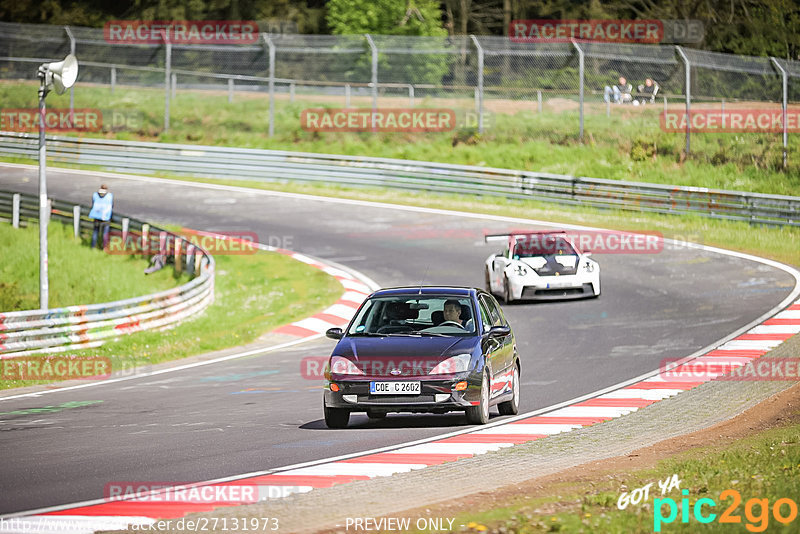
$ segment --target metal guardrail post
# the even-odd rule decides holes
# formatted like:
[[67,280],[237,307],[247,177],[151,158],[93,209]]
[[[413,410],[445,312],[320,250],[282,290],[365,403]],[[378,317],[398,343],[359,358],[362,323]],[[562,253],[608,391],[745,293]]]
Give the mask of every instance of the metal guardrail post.
[[274,96],[275,68],[275,60],[276,56],[274,43],[270,37],[264,32],[263,37],[266,46],[269,64],[269,80],[268,84],[269,98],[269,119],[268,134],[271,138],[274,134],[275,111]]
[[371,75],[372,97],[372,107],[371,126],[373,130],[376,126],[376,116],[378,92],[378,50],[372,38],[369,34],[364,34],[371,51]]
[[773,56],[769,58],[773,64],[780,72],[782,76],[782,112],[783,134],[783,168],[787,168],[787,156],[788,134],[787,115],[788,109],[788,75],[786,71]]
[[685,64],[685,94],[686,116],[686,136],[685,149],[687,156],[690,152],[691,118],[691,114],[690,110],[691,104],[691,66],[688,58],[680,46],[676,45],[676,50],[681,57]]
[[126,217],[121,220],[122,244],[123,250],[127,249],[128,238],[130,219]]
[[[74,38],[73,34],[69,26],[64,26],[64,29],[67,35],[70,42],[70,52],[74,57],[76,54],[76,42]],[[70,96],[69,111],[70,123],[74,123],[74,85],[70,87]]]
[[162,33],[162,38],[165,44],[165,79],[164,83],[165,87],[165,100],[164,123],[164,131],[168,131],[170,126],[170,97],[171,63],[171,58],[172,52],[171,47],[171,43],[168,39],[165,30]]
[[13,194],[12,199],[12,224],[13,228],[19,228],[20,206],[20,194]]
[[232,103],[233,102],[234,92],[234,79],[229,77],[228,82],[228,103]]
[[579,65],[579,139],[583,141],[584,131],[584,53],[578,43],[573,40],[572,43],[578,53]]
[[73,232],[76,239],[80,237],[80,230],[81,212],[80,214],[81,206],[79,205],[73,205]]
[[142,254],[144,258],[149,258],[150,254],[150,237],[149,235],[150,225],[146,223],[142,225]]
[[483,121],[483,107],[484,85],[484,51],[475,35],[469,35],[476,48],[478,53],[476,100],[476,111],[478,115],[478,132],[482,134],[484,130]]

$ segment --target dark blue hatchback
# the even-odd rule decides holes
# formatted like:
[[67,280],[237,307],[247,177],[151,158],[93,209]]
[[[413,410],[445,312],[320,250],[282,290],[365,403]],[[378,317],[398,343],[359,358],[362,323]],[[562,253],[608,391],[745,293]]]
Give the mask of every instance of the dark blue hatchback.
[[518,413],[520,364],[513,333],[494,297],[481,289],[452,287],[419,287],[383,288],[366,299],[346,329],[333,328],[327,332],[328,337],[339,340],[328,362],[324,395],[324,414],[327,427],[346,428],[351,412],[366,412],[369,418],[381,419],[391,412],[418,412],[441,413],[463,410],[471,424],[488,423],[490,406],[497,405],[501,415],[512,415]]

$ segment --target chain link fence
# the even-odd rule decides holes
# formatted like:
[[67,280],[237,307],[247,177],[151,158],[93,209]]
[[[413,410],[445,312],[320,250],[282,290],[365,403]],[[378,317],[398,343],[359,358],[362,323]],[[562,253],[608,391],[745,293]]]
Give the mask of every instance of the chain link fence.
[[[649,77],[659,86],[655,104],[636,111],[656,124],[659,112],[671,106],[681,110],[746,107],[768,109],[800,102],[800,62],[776,58],[736,56],[674,46],[580,42],[514,42],[505,37],[485,36],[423,37],[377,35],[326,35],[260,34],[257,42],[244,45],[114,44],[105,41],[103,29],[24,24],[0,23],[0,80],[34,80],[38,63],[60,60],[72,50],[80,62],[78,84],[107,85],[112,92],[119,86],[162,89],[164,93],[164,130],[169,128],[170,101],[183,91],[221,91],[231,103],[238,93],[260,94],[268,99],[267,111],[270,135],[274,135],[276,114],[297,112],[296,102],[308,107],[448,107],[472,112],[479,119],[473,126],[479,131],[502,128],[499,116],[530,113],[532,117],[556,117],[549,123],[571,131],[573,137],[584,139],[586,116],[630,115],[632,108],[606,102],[606,87],[614,84],[624,75],[635,89]],[[783,146],[785,163],[787,132],[763,134]],[[686,128],[686,151],[690,151],[691,127]],[[282,129],[292,122],[282,121]]]

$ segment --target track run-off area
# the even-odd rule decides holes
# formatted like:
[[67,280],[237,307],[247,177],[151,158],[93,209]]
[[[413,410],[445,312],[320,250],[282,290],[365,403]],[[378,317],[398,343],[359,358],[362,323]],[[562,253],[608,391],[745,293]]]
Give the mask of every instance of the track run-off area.
[[[318,337],[206,365],[190,366],[161,374],[25,396],[7,392],[0,400],[0,444],[5,456],[0,472],[0,516],[102,499],[107,485],[119,481],[204,481],[270,470],[376,449],[390,448],[412,441],[427,440],[470,429],[463,414],[431,415],[391,415],[383,421],[371,421],[363,414],[353,415],[349,429],[331,431],[322,420],[321,380],[306,373],[304,358],[328,356],[335,342]],[[602,270],[602,296],[597,299],[504,306],[515,333],[522,364],[521,414],[593,395],[657,370],[664,359],[679,359],[711,348],[796,299],[797,272],[785,266],[711,248],[668,244],[655,253],[595,254]],[[526,229],[573,228],[566,221],[544,222],[455,212],[182,181],[49,168],[49,197],[85,204],[102,180],[115,194],[115,211],[141,219],[214,232],[253,232],[262,241],[353,269],[382,286],[426,284],[483,286],[483,262],[499,245],[484,243],[484,234]],[[32,194],[38,192],[35,166],[1,165],[0,188]],[[47,406],[66,406],[43,414],[35,409]],[[491,423],[504,420],[494,412]]]

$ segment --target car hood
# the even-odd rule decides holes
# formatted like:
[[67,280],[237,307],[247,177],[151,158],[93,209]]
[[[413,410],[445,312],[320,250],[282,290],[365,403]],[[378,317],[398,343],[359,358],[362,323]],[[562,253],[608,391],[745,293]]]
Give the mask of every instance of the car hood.
[[457,354],[472,353],[481,340],[479,336],[457,337],[438,337],[398,336],[396,337],[346,337],[339,342],[332,354],[345,357],[356,363],[356,366],[369,376],[410,376],[426,374],[438,363]]

